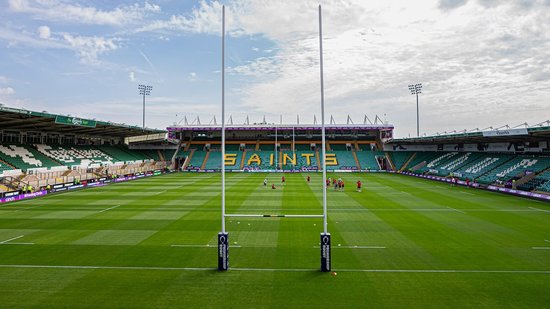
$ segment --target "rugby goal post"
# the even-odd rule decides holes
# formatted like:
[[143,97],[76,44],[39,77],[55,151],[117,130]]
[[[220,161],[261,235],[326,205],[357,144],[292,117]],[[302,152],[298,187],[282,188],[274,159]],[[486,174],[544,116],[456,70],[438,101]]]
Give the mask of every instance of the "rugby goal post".
[[[222,176],[221,213],[221,232],[218,233],[218,248],[217,252],[218,260],[218,270],[223,271],[229,270],[229,234],[226,230],[226,226],[225,221],[227,217],[242,217],[265,218],[323,218],[323,233],[320,234],[320,250],[321,264],[320,269],[323,273],[331,271],[331,237],[327,227],[327,199],[326,176],[326,146],[325,127],[324,102],[323,54],[322,41],[322,15],[321,4],[318,8],[319,20],[319,37],[320,59],[320,75],[322,138],[322,185],[323,191],[323,214],[318,215],[304,214],[295,214],[291,215],[285,214],[227,214],[225,206],[225,166],[224,162],[225,154],[225,6],[222,6],[222,67],[221,72],[222,76],[221,81],[222,126],[221,131],[222,142],[221,149],[222,162],[221,171]],[[277,155],[277,140],[275,146],[275,152]],[[276,170],[278,167],[278,161],[276,158]]]

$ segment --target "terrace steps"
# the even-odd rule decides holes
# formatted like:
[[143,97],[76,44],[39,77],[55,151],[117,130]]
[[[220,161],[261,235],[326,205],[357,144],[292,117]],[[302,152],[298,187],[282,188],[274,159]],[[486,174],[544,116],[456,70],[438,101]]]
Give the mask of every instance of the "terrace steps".
[[414,159],[417,153],[415,151],[411,156],[405,163],[399,171],[401,172],[405,170],[410,162]]
[[244,168],[245,160],[247,151],[245,150],[247,149],[245,149],[242,154],[240,166],[240,170],[243,170]]
[[197,149],[191,149],[191,150],[188,157],[186,159],[184,163],[183,169],[186,169],[188,166],[196,150]]
[[205,157],[203,161],[200,169],[203,170],[204,170],[206,165],[211,152],[209,150],[207,153],[206,151]]
[[[356,151],[352,151],[352,154],[355,161],[356,165],[359,171],[360,169],[361,171],[361,166],[359,162],[359,159],[358,159]],[[355,142],[356,147],[357,149],[357,145]]]
[[394,164],[389,153],[387,152],[385,152],[385,156],[388,163],[391,169],[395,171],[396,169]]

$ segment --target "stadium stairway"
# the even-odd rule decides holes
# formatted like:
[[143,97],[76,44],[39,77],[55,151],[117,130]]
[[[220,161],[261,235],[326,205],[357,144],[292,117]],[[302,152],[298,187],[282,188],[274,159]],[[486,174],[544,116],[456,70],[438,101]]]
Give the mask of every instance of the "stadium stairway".
[[187,158],[184,163],[183,168],[183,169],[187,169],[188,166],[191,161],[196,150],[197,149],[191,149],[188,156],[187,157]]
[[322,168],[320,158],[319,152],[317,148],[316,149],[315,154],[317,163],[318,169],[321,169]]
[[201,170],[204,170],[209,159],[211,152],[212,151],[210,151],[206,152],[206,153],[202,163],[200,167]]
[[399,170],[399,172],[401,172],[405,170],[410,163],[415,158],[417,153],[415,151],[403,165]]
[[240,170],[243,170],[244,168],[245,160],[247,152],[247,150],[245,149],[242,154],[241,159],[241,161],[239,167],[240,165]]
[[394,170],[398,171],[402,169],[403,167],[408,161],[411,156],[411,152],[405,151],[401,151],[395,152],[386,152],[386,157],[388,158],[388,162],[392,162],[389,164],[393,164]]
[[354,158],[356,166],[358,170],[361,170],[361,166],[358,159],[357,154],[357,143],[355,143],[356,146],[354,151],[352,151],[352,154]]
[[395,171],[396,169],[390,154],[389,152],[385,152],[385,156],[389,166],[391,169],[391,170]]

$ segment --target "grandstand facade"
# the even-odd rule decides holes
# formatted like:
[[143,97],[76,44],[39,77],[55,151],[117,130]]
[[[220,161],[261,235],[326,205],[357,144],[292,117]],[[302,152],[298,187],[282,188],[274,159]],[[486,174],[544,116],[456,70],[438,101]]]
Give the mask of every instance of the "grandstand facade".
[[[186,171],[219,171],[223,162],[227,171],[262,171],[266,172],[281,171],[315,171],[320,170],[322,159],[320,155],[322,146],[320,125],[280,124],[270,124],[264,123],[249,125],[230,125],[226,127],[226,154],[224,159],[221,158],[221,126],[196,125],[178,126],[168,127],[169,137],[178,141],[177,154],[173,157],[177,168]],[[383,150],[383,143],[391,137],[393,132],[393,126],[386,124],[351,124],[341,125],[331,124],[326,127],[326,151],[327,155],[326,164],[328,170],[337,171],[377,171],[386,170],[387,163],[385,154]]]
[[[168,168],[190,172],[219,172],[223,163],[228,172],[280,172],[321,171],[321,126],[317,124],[266,124],[226,125],[226,139],[225,158],[221,158],[221,125],[195,125],[171,126],[164,131],[47,113],[0,107],[0,193],[16,190],[28,185],[38,188],[46,185],[98,178],[109,174],[122,175]],[[386,171],[436,177],[451,177],[481,186],[492,186],[546,194],[550,193],[550,126],[483,132],[474,132],[413,138],[393,139],[393,125],[373,123],[353,124],[331,124],[326,126],[326,165],[328,171],[347,172],[375,172]]]
[[[122,175],[156,169],[167,164],[172,159],[163,157],[164,147],[175,147],[171,144],[163,146],[154,144],[165,140],[165,130],[145,129],[137,127],[100,121],[6,107],[0,107],[0,192],[18,190],[27,185],[37,188],[62,182],[69,182],[77,179],[81,181],[109,174]],[[138,145],[146,142],[153,149],[132,149],[133,145]],[[128,139],[132,139],[134,143],[128,143]]]
[[397,171],[413,173],[419,175],[430,175],[444,177],[452,177],[477,183],[484,186],[497,186],[516,190],[546,193],[550,192],[550,126],[541,126],[517,129],[506,129],[482,132],[460,133],[445,135],[390,140],[385,145],[385,150],[389,152]]

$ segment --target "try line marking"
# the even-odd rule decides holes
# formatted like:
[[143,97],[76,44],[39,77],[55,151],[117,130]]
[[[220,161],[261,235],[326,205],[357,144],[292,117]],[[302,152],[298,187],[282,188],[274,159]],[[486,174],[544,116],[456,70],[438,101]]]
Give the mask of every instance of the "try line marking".
[[[356,246],[358,245],[350,246],[334,246],[334,245],[330,247],[333,249],[338,249],[342,248],[347,249],[386,249],[386,247],[384,246]],[[314,248],[321,248],[318,246],[314,246]]]
[[461,210],[457,209],[456,209],[452,207],[447,206],[447,208],[457,212],[459,212],[463,214],[465,214],[467,213]]
[[[217,248],[217,245],[212,245],[208,244],[204,245],[198,244],[172,244],[171,247],[185,247],[204,248]],[[240,248],[243,246],[235,245],[229,245],[230,248]]]
[[542,212],[550,213],[550,211],[537,208],[533,207],[527,207],[530,209]]
[[14,237],[0,242],[0,245],[32,245],[35,243],[10,243],[10,241],[18,239],[23,237],[26,235],[19,235],[21,236]]
[[103,212],[116,208],[122,205],[118,205],[105,209],[99,211],[100,213]]
[[[550,270],[472,270],[450,269],[443,269],[439,270],[435,269],[333,269],[334,271],[364,273],[470,273],[493,274],[550,274]],[[117,270],[159,270],[164,271],[168,270],[185,271],[217,271],[217,268],[195,267],[152,267],[130,266],[90,266],[68,265],[0,265],[0,268],[21,268],[66,269],[94,269]],[[266,268],[230,268],[230,271],[265,272],[319,272],[319,269],[304,269]]]
[[532,247],[532,249],[537,250],[550,250],[550,247]]

